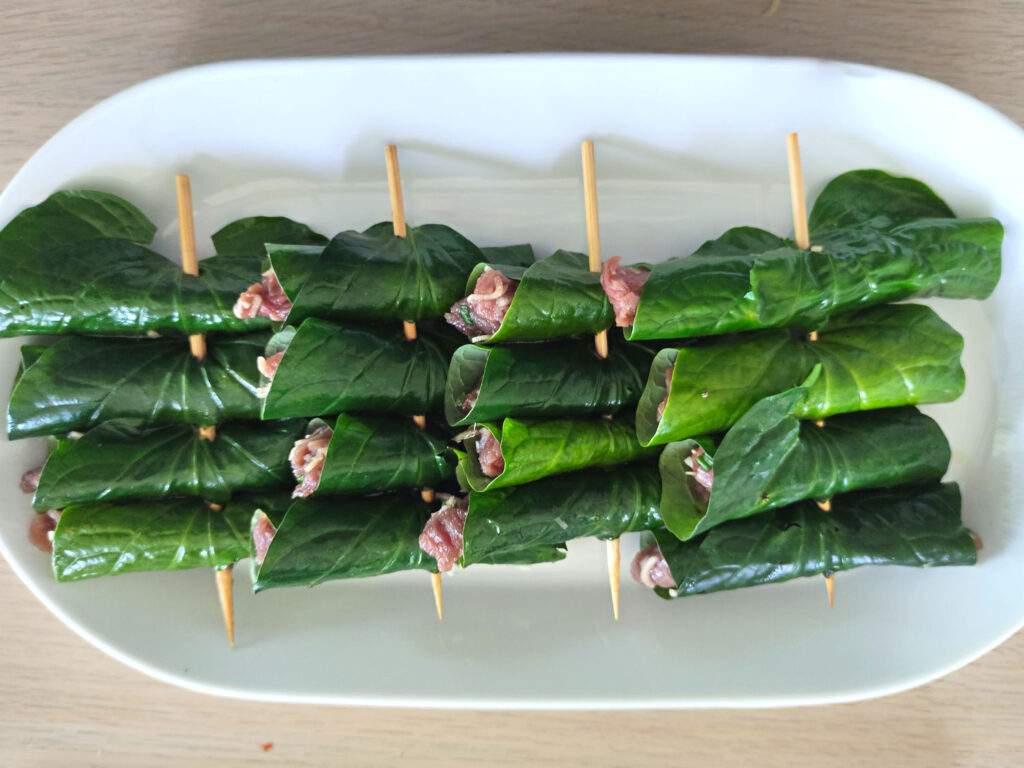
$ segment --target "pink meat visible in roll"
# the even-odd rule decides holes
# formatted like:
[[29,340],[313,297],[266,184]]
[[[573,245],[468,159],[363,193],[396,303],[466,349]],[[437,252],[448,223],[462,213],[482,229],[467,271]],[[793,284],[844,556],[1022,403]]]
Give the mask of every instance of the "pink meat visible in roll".
[[289,455],[289,459],[294,476],[299,482],[292,494],[294,498],[305,498],[315,492],[319,484],[324,462],[330,441],[333,435],[333,429],[327,425],[318,427],[304,437],[296,441]]
[[482,428],[476,442],[476,447],[479,464],[482,472],[485,476],[492,478],[496,477],[504,471],[505,464],[500,443],[489,429]]
[[714,480],[714,474],[713,469],[708,469],[701,465],[700,458],[706,453],[702,447],[696,446],[691,451],[689,456],[683,460],[688,469],[687,474],[692,481],[690,485],[693,492],[706,508],[709,503]]
[[265,317],[276,322],[285,321],[291,309],[291,304],[272,268],[262,274],[261,283],[254,283],[241,293],[233,308],[234,315],[240,319],[250,319],[258,317]]
[[471,338],[490,335],[498,330],[512,301],[518,283],[506,276],[500,271],[487,267],[478,277],[472,293],[455,303],[445,315],[447,322]]
[[252,529],[252,536],[254,547],[254,551],[255,561],[258,565],[263,563],[266,554],[276,534],[276,529],[268,516],[262,512],[258,512],[258,517]]
[[621,257],[613,257],[605,263],[600,278],[602,287],[614,309],[616,324],[621,327],[628,327],[633,323],[643,287],[649,277],[649,270],[620,266]]
[[663,418],[664,412],[666,408],[671,388],[671,384],[674,368],[674,366],[670,366],[666,369],[665,378],[665,396],[659,404],[657,410],[657,417],[659,421]]
[[460,406],[462,412],[465,414],[472,410],[476,403],[480,392],[480,386],[477,386],[468,393],[463,400]]
[[462,556],[464,540],[463,533],[468,510],[468,503],[465,498],[455,497],[448,497],[444,501],[440,509],[434,512],[426,523],[419,539],[419,546],[425,553],[436,559],[439,571],[444,572],[450,571]]
[[34,515],[29,525],[28,534],[29,541],[37,548],[42,551],[48,553],[53,551],[54,532],[61,515],[61,510],[52,509],[43,513]]
[[677,585],[657,543],[653,543],[639,551],[632,561],[630,572],[634,580],[650,588],[661,587],[667,589],[675,589]]
[[42,470],[42,465],[24,472],[20,479],[19,487],[22,492],[28,494],[33,494],[37,490]]
[[257,359],[257,367],[260,374],[269,380],[273,380],[284,353],[284,351],[282,351],[266,357],[260,355]]

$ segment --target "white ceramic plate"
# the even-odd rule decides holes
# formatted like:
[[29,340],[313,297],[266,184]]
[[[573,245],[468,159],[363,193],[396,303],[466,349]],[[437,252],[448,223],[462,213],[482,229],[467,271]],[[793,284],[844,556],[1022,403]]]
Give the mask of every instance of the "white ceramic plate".
[[[1003,280],[991,301],[934,304],[966,337],[967,392],[957,403],[928,409],[945,427],[955,450],[951,477],[963,483],[965,520],[986,542],[979,567],[924,571],[877,568],[838,574],[836,608],[828,610],[820,578],[666,603],[626,579],[621,622],[611,622],[603,547],[596,541],[573,542],[567,563],[529,568],[475,568],[445,579],[447,614],[442,624],[434,617],[427,575],[416,573],[252,596],[242,567],[235,587],[239,647],[226,648],[210,571],[134,575],[59,586],[52,582],[47,559],[25,541],[30,505],[17,489],[18,475],[44,455],[42,440],[0,444],[0,548],[18,575],[53,612],[86,639],[125,663],[169,682],[212,693],[265,700],[428,706],[519,707],[770,706],[852,700],[897,691],[950,672],[1001,642],[1024,621],[1024,466],[1020,414],[1024,374],[1020,261],[1024,215],[1024,144],[1019,128],[984,105],[935,82],[872,68],[819,61],[692,57],[546,56],[354,59],[232,63],[188,70],[142,84],[91,109],[57,134],[25,165],[0,198],[0,223],[61,187],[91,186],[119,193],[136,202],[161,225],[156,247],[176,254],[173,173],[191,173],[200,243],[233,217],[260,213],[289,215],[330,233],[388,217],[382,144],[399,143],[409,219],[449,223],[481,244],[532,241],[539,250],[585,247],[578,142],[588,135],[597,141],[604,252],[651,260],[681,254],[734,224],[789,231],[784,135],[799,130],[811,201],[824,182],[843,170],[872,165],[930,182],[962,215],[997,215],[1007,226]],[[0,343],[0,381],[12,380],[19,340]],[[624,559],[636,549],[632,538],[624,542]]]

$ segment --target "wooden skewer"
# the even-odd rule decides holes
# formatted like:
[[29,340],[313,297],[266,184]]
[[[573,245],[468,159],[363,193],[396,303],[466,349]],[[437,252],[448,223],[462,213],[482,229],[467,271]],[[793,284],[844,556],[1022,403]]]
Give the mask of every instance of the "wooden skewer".
[[[798,136],[796,132],[792,132],[787,135],[786,143],[791,204],[795,241],[799,249],[806,250],[811,248],[805,190]],[[830,574],[825,576],[825,584],[828,603],[830,607],[834,607],[834,576]],[[816,501],[818,508],[827,514],[831,509],[831,499]],[[808,341],[815,342],[819,341],[819,332],[813,329],[808,335]],[[824,428],[825,421],[820,419],[815,421],[817,428]]]
[[[393,227],[393,232],[396,237],[406,237],[407,231],[397,146],[393,144],[386,144],[385,149],[386,170]],[[439,620],[443,619],[443,598],[441,573],[432,573],[431,579],[436,611]],[[406,341],[413,341],[417,339],[417,327],[415,322],[403,320],[403,330]],[[422,500],[428,503],[435,501],[434,490],[424,487],[420,492]],[[421,430],[426,428],[425,415],[419,414],[412,417],[414,422]]]
[[[591,272],[600,273],[602,269],[595,154],[593,141],[588,139],[581,142],[581,155],[584,192],[584,198],[589,268]],[[621,568],[621,543],[619,537],[606,542],[607,567],[613,617],[617,622],[620,614]],[[594,339],[596,354],[605,360],[609,354],[607,329],[596,334]]]
[[[179,236],[182,270],[186,275],[199,276],[199,268],[195,245],[195,235],[190,180],[187,174],[176,174],[176,192],[179,223]],[[234,647],[235,643],[233,601],[233,565],[215,568],[215,582],[229,646]],[[206,343],[204,334],[194,334],[189,336],[190,351],[197,360],[203,360],[206,355]],[[216,426],[200,426],[197,431],[201,439],[212,441],[216,438]],[[220,505],[211,504],[211,509],[219,509]]]

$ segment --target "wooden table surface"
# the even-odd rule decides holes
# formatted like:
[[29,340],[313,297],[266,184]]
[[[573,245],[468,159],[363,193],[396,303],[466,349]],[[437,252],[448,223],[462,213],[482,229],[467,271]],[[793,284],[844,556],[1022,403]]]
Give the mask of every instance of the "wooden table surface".
[[[255,704],[213,699],[160,684],[118,664],[73,635],[38,603],[0,560],[0,765],[12,766],[289,765],[422,765],[442,761],[464,765],[517,765],[528,761],[562,765],[702,765],[889,764],[905,766],[1010,766],[1024,759],[1024,633],[972,665],[926,687],[883,700],[842,706],[774,711],[609,713],[496,713],[355,709]],[[1024,3],[932,0],[781,1],[771,14],[769,0],[658,1],[654,0],[382,0],[339,2],[177,0],[172,3],[133,3],[126,0],[63,0],[46,3],[8,0],[0,13],[0,184],[5,184],[31,153],[66,121],[104,97],[141,80],[184,66],[229,58],[385,53],[574,50],[812,55],[873,63],[934,77],[985,100],[1020,123],[1024,118],[1020,77],[1024,72]]]

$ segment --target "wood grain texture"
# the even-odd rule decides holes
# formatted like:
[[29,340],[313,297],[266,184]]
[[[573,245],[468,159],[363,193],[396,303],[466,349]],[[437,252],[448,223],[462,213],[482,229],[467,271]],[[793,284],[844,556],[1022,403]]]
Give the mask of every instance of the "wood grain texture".
[[[30,596],[5,563],[0,563],[0,760],[3,766],[179,766],[183,765],[392,766],[441,762],[475,765],[555,764],[564,766],[701,765],[758,767],[815,764],[928,766],[1004,766],[1020,764],[1024,746],[1024,635],[1019,635],[968,668],[918,690],[887,699],[852,705],[782,711],[670,713],[469,713],[280,706],[216,700],[174,689],[125,668],[79,640]],[[775,15],[764,16],[769,1],[550,0],[378,0],[374,2],[314,2],[181,0],[141,4],[118,0],[7,1],[0,16],[0,183],[5,183],[36,148],[71,117],[127,85],[183,66],[228,58],[416,52],[590,50],[812,55],[867,62],[921,73],[976,95],[1019,122],[1024,120],[1024,97],[1018,81],[1024,68],[1024,2],[862,0],[782,1]]]

